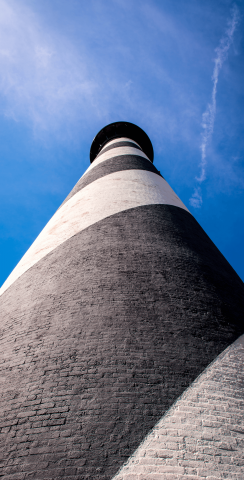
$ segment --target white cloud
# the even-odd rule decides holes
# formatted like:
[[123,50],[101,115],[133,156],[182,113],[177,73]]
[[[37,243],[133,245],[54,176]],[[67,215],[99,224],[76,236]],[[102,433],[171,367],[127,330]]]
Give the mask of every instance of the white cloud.
[[194,190],[194,193],[193,193],[190,201],[191,205],[195,208],[200,208],[202,204],[202,194],[201,189],[200,187],[196,187]]
[[[151,28],[149,38],[141,37],[148,25],[148,10],[142,9],[138,20],[138,8],[133,7],[125,31],[119,16],[127,15],[128,3],[120,2],[116,14],[108,15],[108,8],[99,2],[95,9],[91,8],[92,18],[86,13],[82,19],[80,31],[77,27],[79,21],[74,16],[72,20],[76,30],[76,35],[61,34],[61,28],[53,24],[49,26],[44,17],[36,14],[27,4],[25,0],[0,0],[0,112],[16,121],[25,121],[34,127],[35,131],[58,132],[65,136],[68,129],[73,139],[75,129],[80,132],[90,123],[94,129],[94,123],[103,125],[107,122],[126,119],[141,123],[146,130],[153,125],[155,132],[173,140],[176,134],[192,142],[190,125],[197,116],[194,103],[186,94],[177,73],[172,73],[167,67],[152,46],[156,40],[151,40]],[[161,23],[153,25],[153,31],[164,45],[165,51],[181,44],[181,37],[173,20],[167,15],[164,19],[165,30],[161,31]],[[159,103],[155,92],[157,88],[166,93]],[[155,86],[151,88],[151,82],[156,82]]]
[[67,116],[72,119],[82,107],[93,104],[93,96],[97,87],[95,81],[90,78],[86,63],[86,58],[82,58],[66,38],[55,32],[50,32],[43,26],[30,9],[20,2],[13,0],[0,0],[0,81],[1,109],[3,114],[16,120],[25,117],[31,120],[35,125],[44,129],[54,128],[62,116],[67,120]]
[[213,133],[216,110],[216,101],[217,85],[220,71],[225,60],[226,60],[230,46],[233,40],[233,36],[240,19],[239,11],[236,5],[233,6],[231,19],[228,22],[228,26],[224,36],[222,38],[219,45],[216,49],[216,56],[214,60],[214,69],[212,78],[213,82],[211,101],[207,106],[207,108],[202,117],[202,126],[203,130],[202,137],[202,142],[200,148],[201,152],[200,173],[199,177],[196,177],[199,186],[195,188],[193,195],[190,199],[190,203],[193,207],[197,208],[201,207],[202,203],[201,184],[206,178],[207,153],[206,152]]

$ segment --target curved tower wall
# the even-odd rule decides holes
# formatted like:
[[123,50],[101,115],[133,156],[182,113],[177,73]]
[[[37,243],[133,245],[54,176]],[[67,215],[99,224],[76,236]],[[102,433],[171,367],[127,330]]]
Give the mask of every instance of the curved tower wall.
[[[4,479],[35,479],[52,478],[105,480],[115,478],[137,479],[150,478],[209,478],[226,478],[223,467],[215,469],[216,463],[235,467],[236,478],[243,468],[235,459],[239,456],[221,447],[221,436],[237,438],[240,434],[232,409],[233,403],[241,411],[242,378],[239,367],[242,352],[241,341],[233,344],[244,332],[243,319],[244,293],[243,283],[158,171],[144,151],[137,137],[129,138],[128,129],[117,138],[108,138],[99,148],[91,165],[27,252],[2,287],[0,299],[2,336],[1,341],[2,380],[1,423],[2,475]],[[207,476],[201,468],[208,458],[210,446],[218,449],[218,461],[210,460]],[[206,421],[211,421],[213,432],[208,437]],[[221,416],[217,407],[220,398]]]
[[180,479],[242,479],[244,475],[243,460],[243,437],[244,429],[243,406],[244,350],[244,334],[239,339],[224,351],[198,378],[184,393],[167,412],[149,434],[126,464],[114,478],[114,480],[124,480],[145,478]]
[[18,278],[26,271],[50,252],[72,236],[107,217],[128,209],[144,205],[159,204],[168,204],[178,206],[188,211],[181,201],[152,164],[145,154],[137,147],[132,146],[116,147],[117,144],[126,143],[133,146],[133,142],[121,142],[115,140],[109,143],[113,148],[106,146],[87,170],[65,201],[48,223],[18,264],[1,288],[0,295]]

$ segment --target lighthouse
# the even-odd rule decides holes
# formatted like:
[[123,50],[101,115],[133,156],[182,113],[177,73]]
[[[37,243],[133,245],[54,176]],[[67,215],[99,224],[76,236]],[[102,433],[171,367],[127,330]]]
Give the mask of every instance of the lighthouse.
[[153,162],[153,147],[147,134],[137,126],[127,122],[116,122],[103,128],[94,139],[91,146],[89,167],[7,279],[0,291],[1,343],[1,459],[0,474],[4,480],[76,480],[241,479],[244,475],[243,456],[244,410],[244,287],[242,281],[166,181]]

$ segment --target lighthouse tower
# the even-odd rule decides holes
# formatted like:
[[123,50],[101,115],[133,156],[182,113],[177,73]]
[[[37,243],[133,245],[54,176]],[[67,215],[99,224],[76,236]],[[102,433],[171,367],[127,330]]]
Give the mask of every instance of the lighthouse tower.
[[243,370],[244,348],[244,287],[242,281],[153,164],[153,148],[147,135],[137,126],[124,122],[117,122],[103,128],[94,139],[91,148],[91,164],[8,278],[0,290],[1,344],[1,452],[0,475],[4,480],[78,480],[239,479],[244,478],[243,446],[244,374]]

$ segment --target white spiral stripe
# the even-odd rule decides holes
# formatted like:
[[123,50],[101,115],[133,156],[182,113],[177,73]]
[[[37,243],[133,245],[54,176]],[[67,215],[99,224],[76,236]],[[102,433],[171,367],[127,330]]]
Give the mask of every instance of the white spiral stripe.
[[138,143],[131,139],[126,137],[119,137],[117,138],[116,138],[106,143],[101,150],[101,151],[108,146],[113,145],[111,144],[115,144],[119,142],[126,141],[134,143],[139,146],[141,146]]
[[117,172],[102,177],[88,185],[78,192],[72,197],[58,210],[45,227],[7,279],[0,290],[0,295],[18,278],[27,270],[42,258],[62,243],[82,230],[103,219],[109,216],[131,208],[153,204],[166,204],[178,206],[188,211],[182,202],[163,178],[156,174],[151,172],[136,169]]
[[131,147],[127,147],[123,146],[125,147],[119,147],[115,148],[103,153],[97,157],[96,158],[88,168],[85,173],[84,175],[93,168],[104,161],[109,159],[112,158],[123,155],[134,155],[142,157],[149,161],[151,164],[151,162],[144,152],[136,148]]
[[[243,401],[244,393],[244,335],[242,335],[213,362],[184,393],[160,420],[129,459],[112,480],[151,479],[167,478],[187,480],[191,478],[220,480],[225,478],[228,471],[228,479],[244,479],[243,453],[244,409]],[[189,475],[189,469],[193,466],[198,475]]]

